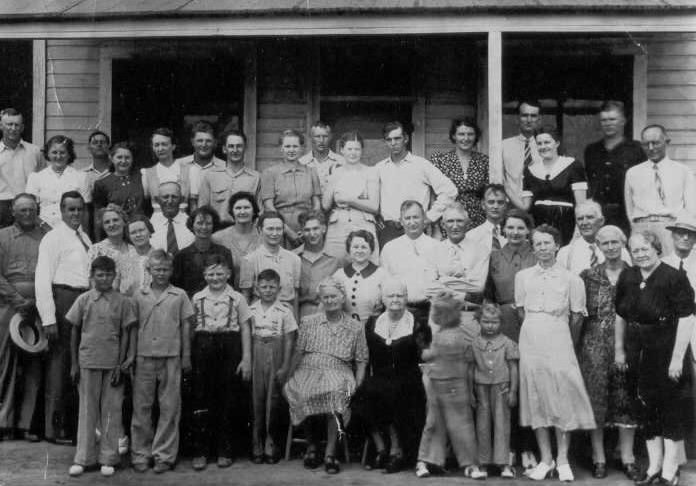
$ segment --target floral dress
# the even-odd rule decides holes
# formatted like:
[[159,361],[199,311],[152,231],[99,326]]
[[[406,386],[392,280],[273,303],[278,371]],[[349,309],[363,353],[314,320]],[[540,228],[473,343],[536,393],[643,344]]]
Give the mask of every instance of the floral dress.
[[[581,272],[580,276],[584,282],[586,291],[586,304],[588,315],[585,319],[579,349],[578,359],[598,428],[608,425],[636,426],[635,407],[635,381],[633,372],[619,372],[614,365],[614,326],[616,311],[614,303],[616,295],[616,286],[612,284],[606,274],[606,262]],[[624,262],[624,268],[628,267]]]
[[471,158],[466,173],[464,173],[459,158],[454,150],[444,153],[436,153],[430,158],[433,165],[452,181],[458,190],[457,200],[463,204],[470,218],[470,228],[476,227],[485,221],[485,214],[481,204],[482,191],[489,182],[489,160],[487,155],[475,151],[471,153]]
[[142,283],[139,270],[140,266],[140,257],[134,247],[130,244],[126,244],[125,251],[115,248],[107,238],[91,246],[88,252],[88,257],[91,262],[99,256],[106,256],[114,260],[116,267],[116,277],[113,284],[114,289],[123,294],[131,296],[140,287]]

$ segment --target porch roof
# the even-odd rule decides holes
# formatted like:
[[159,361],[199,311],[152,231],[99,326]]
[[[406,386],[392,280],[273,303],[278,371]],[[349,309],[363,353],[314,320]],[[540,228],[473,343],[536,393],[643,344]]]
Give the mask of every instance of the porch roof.
[[17,21],[28,20],[40,20],[111,19],[117,17],[168,17],[223,16],[227,17],[279,15],[333,15],[347,13],[395,13],[412,14],[421,12],[444,13],[452,11],[490,14],[515,12],[520,13],[550,13],[599,12],[636,13],[652,11],[696,10],[696,0],[388,0],[3,0],[0,4],[0,19]]

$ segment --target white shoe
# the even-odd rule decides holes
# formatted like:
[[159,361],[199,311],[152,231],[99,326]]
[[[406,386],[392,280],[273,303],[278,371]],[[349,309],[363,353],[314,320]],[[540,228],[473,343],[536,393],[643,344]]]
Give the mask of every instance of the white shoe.
[[102,465],[100,469],[101,474],[106,477],[113,476],[115,472],[115,468],[112,466]]
[[574,476],[570,466],[567,462],[566,464],[558,465],[556,469],[558,473],[559,480],[566,482],[570,482],[574,481]]
[[121,456],[122,455],[126,454],[129,450],[129,438],[126,436],[118,438],[118,452]]
[[428,468],[426,463],[422,461],[418,461],[416,465],[415,473],[418,478],[425,478],[430,476],[430,472]]
[[501,472],[501,478],[511,479],[516,477],[515,471],[513,467],[508,465],[506,465],[502,467]]
[[555,463],[552,459],[551,464],[546,465],[548,464],[541,462],[535,467],[529,471],[525,472],[525,475],[529,478],[533,480],[543,480],[551,477],[552,473],[555,468]]
[[487,478],[487,473],[486,469],[482,470],[476,465],[472,465],[465,468],[465,476],[474,479],[481,480]]
[[84,471],[84,467],[80,465],[76,464],[73,464],[69,469],[69,475],[75,477],[82,475]]

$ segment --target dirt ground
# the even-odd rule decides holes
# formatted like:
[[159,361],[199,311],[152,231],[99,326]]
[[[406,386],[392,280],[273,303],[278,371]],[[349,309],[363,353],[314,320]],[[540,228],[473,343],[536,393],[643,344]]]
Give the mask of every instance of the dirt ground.
[[[151,471],[143,474],[135,473],[129,468],[118,470],[112,478],[104,478],[97,472],[89,472],[78,478],[70,478],[67,472],[72,462],[74,448],[43,443],[30,443],[19,441],[0,441],[0,486],[98,485],[119,485],[128,486],[153,485],[184,486],[242,485],[255,486],[278,485],[326,486],[329,481],[334,485],[369,486],[415,486],[467,484],[486,484],[490,486],[530,485],[527,479],[505,480],[498,478],[490,478],[484,482],[467,479],[458,474],[451,474],[423,479],[417,479],[411,470],[392,475],[387,475],[374,471],[365,471],[356,463],[344,466],[340,474],[331,478],[321,469],[312,472],[304,469],[300,460],[282,461],[276,465],[255,465],[247,460],[239,460],[227,469],[218,469],[215,464],[210,464],[204,472],[195,472],[191,469],[190,460],[185,459],[178,464],[175,470],[158,476]],[[629,486],[633,484],[617,471],[610,470],[610,476],[604,480],[591,479],[590,472],[575,466],[576,486],[602,485]],[[680,485],[696,485],[696,462],[692,461],[683,471]],[[561,484],[556,480],[549,480],[540,484]]]

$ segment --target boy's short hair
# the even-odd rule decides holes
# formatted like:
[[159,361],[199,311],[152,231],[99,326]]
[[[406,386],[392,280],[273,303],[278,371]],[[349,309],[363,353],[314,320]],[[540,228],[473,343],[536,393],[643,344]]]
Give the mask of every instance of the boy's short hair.
[[111,258],[107,256],[98,256],[92,261],[91,265],[91,269],[90,273],[93,275],[96,271],[100,271],[111,272],[115,273],[116,269],[115,261]]
[[475,312],[475,321],[480,322],[484,316],[489,317],[501,318],[501,311],[499,305],[493,302],[484,302],[479,309]]
[[261,281],[273,281],[280,285],[280,275],[275,270],[271,269],[265,269],[258,274],[257,279],[257,283]]
[[309,221],[315,220],[319,222],[319,225],[326,226],[326,217],[322,211],[314,210],[311,210],[300,213],[298,217],[298,221],[300,228],[304,228],[305,224]]
[[146,264],[146,268],[150,269],[153,263],[164,262],[172,266],[173,264],[173,256],[168,253],[162,249],[156,249],[151,251],[149,255]]
[[216,266],[221,266],[230,271],[230,264],[222,255],[218,254],[212,254],[206,256],[204,260],[204,272],[210,268]]

